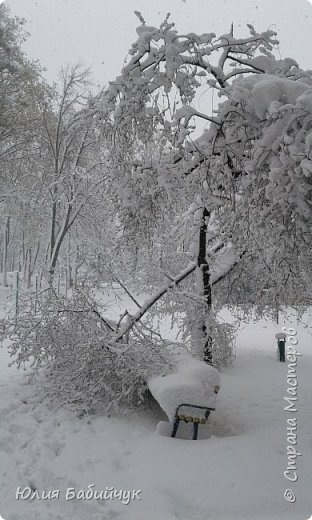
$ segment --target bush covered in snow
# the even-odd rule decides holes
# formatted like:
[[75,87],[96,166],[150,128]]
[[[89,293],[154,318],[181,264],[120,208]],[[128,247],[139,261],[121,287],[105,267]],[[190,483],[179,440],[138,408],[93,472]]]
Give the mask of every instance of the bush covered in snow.
[[235,330],[233,325],[226,323],[220,323],[214,319],[211,325],[211,333],[213,338],[212,349],[212,354],[213,366],[219,368],[226,367],[230,365],[233,361],[235,357]]
[[139,324],[132,328],[127,343],[116,340],[117,325],[104,319],[98,305],[89,294],[76,290],[70,299],[65,298],[48,291],[34,309],[34,301],[25,301],[22,312],[11,323],[7,332],[11,338],[10,352],[18,366],[29,365],[33,367],[37,373],[42,367],[44,376],[38,379],[39,386],[44,389],[44,394],[54,406],[67,406],[81,413],[93,412],[98,409],[117,410],[119,404],[130,406],[136,406],[144,402],[147,378],[168,371],[172,365],[172,356],[161,338],[145,325]]

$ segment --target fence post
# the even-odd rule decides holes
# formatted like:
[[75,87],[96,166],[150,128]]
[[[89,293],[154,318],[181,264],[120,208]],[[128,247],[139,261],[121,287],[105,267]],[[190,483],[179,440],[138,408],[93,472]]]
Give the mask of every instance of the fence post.
[[18,313],[18,309],[19,291],[19,272],[17,271],[15,271],[13,275],[13,289],[15,292],[15,317],[17,317]]

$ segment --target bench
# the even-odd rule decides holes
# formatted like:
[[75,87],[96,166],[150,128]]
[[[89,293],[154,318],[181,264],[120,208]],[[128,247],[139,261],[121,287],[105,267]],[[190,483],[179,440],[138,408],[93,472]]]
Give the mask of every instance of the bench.
[[[182,403],[176,408],[173,426],[171,437],[175,438],[180,422],[180,421],[184,421],[186,423],[193,423],[193,433],[192,440],[196,440],[198,435],[198,428],[199,424],[206,424],[211,411],[215,411],[215,408],[208,407],[190,404],[191,403]],[[183,407],[188,409],[188,414],[180,412]],[[194,415],[192,408],[200,412],[198,415]]]

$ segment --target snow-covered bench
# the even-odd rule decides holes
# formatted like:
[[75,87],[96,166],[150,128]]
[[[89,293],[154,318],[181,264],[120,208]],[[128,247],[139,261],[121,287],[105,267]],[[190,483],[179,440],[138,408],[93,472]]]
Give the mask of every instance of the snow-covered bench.
[[[198,434],[198,428],[199,424],[206,424],[211,411],[215,411],[215,408],[200,406],[187,403],[182,403],[177,407],[175,415],[171,437],[175,438],[180,422],[180,421],[189,422],[193,423],[193,434],[192,439],[196,441]],[[181,409],[185,408],[186,412],[181,414]],[[193,415],[187,415],[185,413],[190,413]],[[194,415],[194,411],[197,412],[197,415]],[[198,412],[203,412],[199,414]]]
[[171,437],[175,437],[180,421],[193,423],[193,439],[197,439],[198,425],[206,423],[211,411],[215,410],[216,398],[220,385],[220,373],[214,368],[202,361],[195,359],[188,355],[183,355],[179,360],[173,372],[167,375],[154,377],[148,380],[148,384],[150,391],[167,415],[169,420],[173,424]]

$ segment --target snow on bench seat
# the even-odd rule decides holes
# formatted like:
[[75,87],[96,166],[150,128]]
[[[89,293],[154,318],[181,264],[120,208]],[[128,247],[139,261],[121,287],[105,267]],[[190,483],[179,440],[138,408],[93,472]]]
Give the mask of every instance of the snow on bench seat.
[[217,392],[220,386],[220,375],[217,370],[204,362],[193,358],[185,354],[178,362],[173,372],[164,376],[158,376],[150,378],[147,382],[150,390],[153,396],[158,402],[161,407],[166,413],[170,421],[173,421],[177,407],[182,403],[187,403],[200,406],[215,408]]

